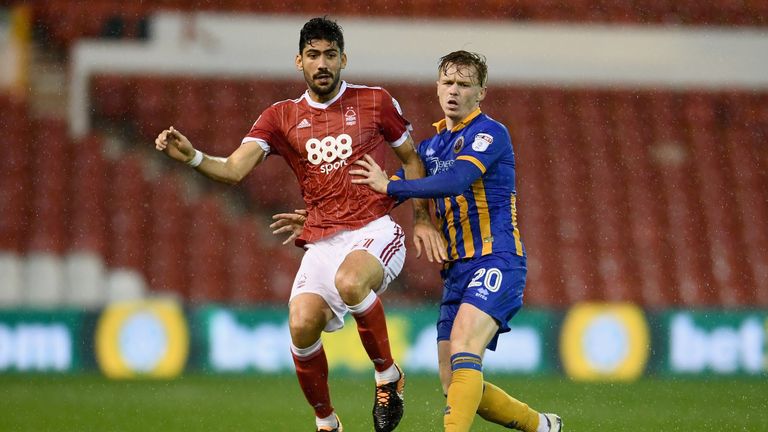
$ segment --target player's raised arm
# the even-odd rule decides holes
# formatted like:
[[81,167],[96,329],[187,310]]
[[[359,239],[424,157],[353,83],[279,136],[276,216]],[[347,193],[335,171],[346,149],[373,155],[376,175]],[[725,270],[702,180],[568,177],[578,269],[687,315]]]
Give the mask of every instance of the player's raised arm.
[[238,183],[258,164],[265,158],[266,154],[262,148],[255,142],[246,142],[241,145],[227,158],[209,156],[200,151],[195,149],[189,140],[172,126],[159,134],[155,141],[155,148],[175,160],[186,163],[211,179],[230,184]]

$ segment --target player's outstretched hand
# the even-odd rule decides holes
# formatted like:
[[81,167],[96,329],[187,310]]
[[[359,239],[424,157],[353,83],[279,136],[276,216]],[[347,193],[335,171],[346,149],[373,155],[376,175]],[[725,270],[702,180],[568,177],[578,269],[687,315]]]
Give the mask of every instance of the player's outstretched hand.
[[155,141],[155,146],[156,150],[164,152],[168,156],[177,161],[186,162],[190,161],[195,156],[195,149],[187,138],[172,126],[170,128],[163,131],[159,134]]
[[354,163],[363,169],[358,169],[350,170],[350,174],[353,175],[360,176],[360,178],[353,178],[351,183],[358,184],[365,184],[375,191],[383,194],[387,194],[387,186],[389,182],[389,179],[387,175],[375,161],[372,157],[366,154],[363,158],[356,161]]
[[281,213],[273,215],[272,218],[277,221],[270,224],[273,235],[279,235],[283,233],[290,233],[289,237],[282,243],[284,245],[289,243],[295,239],[302,233],[304,224],[308,213],[305,209],[297,209],[292,213]]
[[420,258],[423,250],[429,262],[443,263],[448,259],[445,242],[443,236],[434,226],[431,222],[414,221],[414,230],[413,239],[416,250],[416,257]]

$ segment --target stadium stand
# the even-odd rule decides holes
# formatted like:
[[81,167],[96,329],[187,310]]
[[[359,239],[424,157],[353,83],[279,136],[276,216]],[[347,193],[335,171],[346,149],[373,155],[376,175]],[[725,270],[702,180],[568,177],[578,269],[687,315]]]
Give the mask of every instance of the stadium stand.
[[186,269],[188,240],[187,235],[189,223],[189,207],[184,201],[180,186],[184,180],[174,173],[167,173],[165,181],[155,182],[151,190],[150,205],[151,209],[149,242],[152,246],[147,252],[147,273],[149,285],[157,292],[163,295],[181,299],[188,298],[189,275]]
[[141,298],[147,289],[142,272],[145,262],[146,252],[150,246],[147,240],[148,222],[148,210],[145,204],[148,200],[149,187],[143,173],[142,159],[138,155],[129,154],[121,157],[119,161],[111,163],[109,172],[110,184],[108,198],[108,214],[110,231],[109,238],[109,249],[107,255],[107,262],[111,269],[116,269],[108,280],[107,299],[112,300]]
[[625,187],[625,206],[629,231],[628,236],[631,240],[629,244],[636,264],[635,289],[641,293],[641,304],[653,307],[673,304],[672,291],[668,288],[672,283],[669,277],[669,260],[664,260],[665,254],[664,236],[661,227],[661,215],[657,203],[654,184],[655,179],[646,152],[647,141],[640,118],[639,99],[636,93],[627,91],[617,94],[609,111],[613,108],[612,127],[621,158],[620,166],[624,174],[623,181],[617,188]]
[[70,177],[68,188],[66,192],[68,217],[68,243],[65,259],[67,277],[65,303],[72,306],[98,307],[103,304],[106,298],[104,290],[106,269],[104,260],[110,243],[107,230],[108,225],[107,202],[109,180],[108,173],[108,162],[101,151],[103,147],[103,137],[92,135],[85,138],[80,144],[84,148],[93,151],[73,151],[70,159],[73,173]]
[[47,306],[55,306],[63,302],[65,288],[64,284],[65,276],[63,264],[60,259],[65,249],[66,235],[66,222],[65,193],[67,181],[69,177],[67,159],[71,149],[67,137],[67,126],[63,120],[54,119],[36,120],[30,135],[35,142],[41,142],[47,144],[39,149],[31,160],[30,168],[31,195],[26,198],[31,200],[31,207],[30,234],[27,240],[26,295],[27,302]]
[[755,304],[765,304],[768,291],[760,288],[760,283],[768,278],[768,268],[764,258],[768,252],[768,241],[766,230],[761,228],[761,221],[765,221],[768,216],[768,206],[765,198],[766,172],[766,157],[764,147],[765,140],[768,136],[768,120],[765,95],[748,95],[731,93],[726,96],[726,105],[729,109],[729,115],[721,120],[734,127],[725,127],[723,132],[724,152],[730,156],[728,166],[733,176],[735,206],[738,217],[733,218],[732,222],[739,225],[735,233],[740,234],[742,249],[739,259],[745,269],[745,278],[754,286]]
[[628,264],[629,260],[623,246],[627,241],[622,225],[626,212],[622,205],[627,200],[616,186],[624,183],[618,180],[622,174],[619,162],[618,147],[611,136],[605,133],[603,125],[607,123],[606,103],[611,97],[601,92],[586,91],[575,95],[574,113],[577,124],[580,128],[579,146],[582,152],[587,155],[585,168],[588,173],[588,188],[593,191],[585,197],[593,211],[592,216],[595,220],[593,237],[595,240],[594,251],[596,277],[595,284],[598,290],[595,294],[596,298],[612,301],[627,301],[638,302],[637,293],[631,286]]
[[187,231],[191,247],[187,250],[189,254],[182,258],[187,264],[187,270],[190,274],[188,299],[193,302],[204,302],[208,301],[221,302],[227,300],[228,268],[226,258],[226,244],[227,231],[221,207],[213,196],[204,196],[194,204],[195,210],[188,219]]
[[451,7],[441,7],[441,0],[416,0],[405,2],[398,0],[377,0],[363,3],[355,1],[326,1],[267,2],[252,0],[226,0],[215,2],[204,0],[182,1],[125,2],[114,0],[87,1],[83,0],[52,0],[34,3],[36,30],[43,38],[60,47],[67,47],[78,38],[93,37],[141,39],[147,37],[147,17],[153,12],[166,10],[247,12],[265,14],[323,14],[332,9],[337,16],[365,16],[464,19],[467,15],[502,21],[519,21],[589,23],[662,24],[765,27],[768,23],[768,4],[760,0],[707,2],[664,0],[653,1],[607,0],[592,2],[582,0],[568,2],[532,0],[475,0],[457,3]]
[[[741,306],[765,301],[755,282],[765,270],[761,259],[749,259],[765,252],[765,232],[753,218],[766,212],[764,201],[753,198],[765,195],[764,154],[753,135],[764,123],[758,107],[763,95],[707,93],[651,92],[510,87],[490,90],[497,93],[485,110],[511,125],[520,165],[520,218],[531,255],[530,303],[559,305],[581,300],[637,301],[650,306],[685,304]],[[177,191],[153,191],[156,197],[150,199],[143,183],[139,158],[128,158],[113,167],[109,266],[144,269],[142,238],[164,250],[146,268],[152,288],[197,301],[256,301],[278,297],[269,291],[250,293],[249,282],[236,271],[224,274],[223,249],[214,247],[235,240],[227,227],[210,221],[227,220],[213,198],[195,207],[209,216],[199,221],[220,240],[201,248],[185,248],[183,232],[162,225],[163,215],[175,214],[183,220],[186,209]],[[270,160],[240,188],[264,213],[301,206],[293,177],[278,160]],[[98,232],[83,229],[104,213],[95,200],[71,205],[71,248],[102,251],[105,242]],[[64,226],[33,222],[27,248],[58,253],[64,252]],[[35,196],[66,195],[59,185],[66,173],[62,165],[50,160],[35,168]],[[408,263],[404,279],[406,301],[430,298],[439,292],[438,281]],[[401,100],[407,115],[414,106],[414,123],[429,123],[426,118],[435,118],[429,102],[429,90],[391,84],[393,94],[415,95]],[[77,160],[72,189],[89,191],[85,196],[98,196],[99,159]],[[211,80],[196,82],[184,77],[177,89],[194,89],[195,95],[212,86],[225,89],[276,88],[280,83]],[[142,94],[168,88],[174,77],[136,79],[109,77],[113,89],[142,82]],[[161,257],[184,255],[185,251],[196,268],[217,269],[187,280],[177,264]],[[206,98],[185,96],[186,103],[197,115],[187,119],[180,117],[173,122],[183,129],[210,109]],[[33,200],[33,213],[60,219],[65,205],[61,200]],[[224,101],[222,120],[237,113],[237,89],[216,97]],[[134,120],[138,132],[151,130],[158,115],[136,114]],[[155,232],[146,235],[146,215],[137,202],[151,202]],[[111,119],[120,103],[96,106],[96,116]],[[153,112],[171,112],[169,99],[157,98]],[[59,124],[59,139],[46,139],[66,153],[63,126]],[[209,130],[188,128],[201,136],[218,136],[215,122]],[[237,122],[231,121],[231,142],[238,142]],[[253,265],[254,256],[242,255],[239,266]],[[18,222],[10,231],[18,238],[23,230]],[[237,276],[240,280],[226,286],[221,283]],[[421,127],[420,135],[425,136],[429,128]],[[95,87],[106,80],[95,79]],[[19,213],[24,206],[12,206]],[[8,243],[6,249],[20,249]]]
[[[483,110],[510,126],[518,163],[519,219],[529,255],[528,304],[561,307],[582,300],[631,301],[650,308],[674,306],[710,306],[745,307],[768,304],[768,227],[768,93],[745,90],[647,90],[620,88],[568,88],[493,85]],[[0,215],[0,304],[97,306],[109,300],[154,295],[173,296],[193,302],[285,303],[301,251],[281,245],[268,234],[269,214],[302,207],[295,178],[278,158],[272,158],[231,192],[246,204],[246,212],[236,211],[201,180],[199,197],[185,189],[193,177],[161,163],[162,181],[147,175],[150,158],[132,149],[117,158],[107,155],[104,138],[98,134],[70,143],[62,119],[33,119],[26,101],[0,95],[0,131],[5,140],[0,193],[3,210]],[[301,94],[303,83],[291,80],[100,74],[91,79],[94,120],[106,130],[143,145],[171,123],[212,154],[229,154],[261,110],[276,100]],[[436,0],[413,1],[402,7],[396,1],[378,0],[369,4],[347,1],[333,4],[338,14],[458,18],[465,8],[484,11],[499,20],[767,26],[768,7],[764,1],[720,2],[705,8],[698,2],[599,2],[587,8],[586,2],[496,1],[463,3],[455,9],[435,8]],[[62,0],[34,4],[38,31],[61,48],[84,36],[143,38],[142,22],[155,10],[211,10],[213,3],[167,0],[134,6],[112,1],[90,1],[87,15]],[[394,82],[383,84],[400,102],[418,140],[432,133],[431,123],[440,117],[432,86]],[[387,298],[403,302],[434,300],[442,292],[437,270],[409,257],[402,277]],[[228,0],[216,5],[216,10],[286,13],[322,11],[325,2],[268,3],[245,0]],[[410,210],[405,205],[394,213],[410,232]],[[28,136],[45,145],[31,153]]]
[[239,304],[252,304],[264,301],[269,297],[267,290],[271,290],[272,284],[269,277],[270,271],[268,263],[260,257],[259,250],[263,250],[264,246],[259,237],[259,228],[252,216],[242,216],[231,222],[227,233],[229,245],[227,252],[227,260],[230,273],[228,299]]
[[[508,113],[508,118],[515,120],[509,125],[518,160],[524,160],[526,164],[518,163],[516,167],[519,174],[517,179],[519,218],[525,227],[524,240],[527,251],[541,251],[541,253],[529,254],[528,273],[531,288],[526,293],[526,300],[538,304],[547,304],[554,298],[563,298],[563,293],[559,291],[559,273],[553,270],[559,267],[558,253],[552,247],[555,243],[555,231],[547,228],[554,225],[554,214],[551,210],[551,203],[543,197],[549,197],[551,188],[550,178],[544,174],[548,160],[547,154],[539,143],[541,129],[538,120],[537,97],[534,89],[503,88],[498,90],[503,94],[488,98],[489,106],[483,108],[493,116],[497,113]],[[520,143],[530,143],[530,145],[520,145]]]
[[[547,90],[541,99],[542,114],[541,143],[550,157],[553,186],[550,197],[555,213],[556,242],[560,256],[560,272],[563,284],[561,294],[554,296],[565,304],[595,298],[594,267],[591,239],[592,229],[587,202],[587,194],[582,193],[586,188],[586,160],[589,156],[577,147],[577,128],[573,121],[571,100],[567,93],[555,90]],[[522,217],[523,224],[528,219]]]
[[0,170],[3,174],[0,178],[0,247],[0,272],[3,276],[0,280],[0,305],[14,305],[23,303],[23,266],[22,257],[26,252],[26,239],[28,235],[28,221],[29,204],[26,197],[30,195],[31,187],[28,176],[30,160],[30,154],[27,150],[25,137],[28,136],[29,123],[27,113],[28,108],[24,99],[0,94],[0,136],[4,137],[5,157],[0,159]]

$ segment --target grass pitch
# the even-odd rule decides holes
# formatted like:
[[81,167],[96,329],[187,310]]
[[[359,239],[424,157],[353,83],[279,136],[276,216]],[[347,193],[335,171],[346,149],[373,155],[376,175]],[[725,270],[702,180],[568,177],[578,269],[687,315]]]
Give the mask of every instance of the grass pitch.
[[[194,375],[171,381],[110,381],[96,375],[56,376],[51,375],[0,375],[0,432],[78,431],[180,431],[265,431],[289,432],[314,430],[313,415],[303,399],[294,376],[216,376]],[[674,380],[670,379],[646,379],[630,384],[582,384],[558,377],[527,378],[490,376],[489,380],[504,388],[537,409],[559,413],[564,419],[566,432],[630,431],[737,431],[768,432],[768,379],[760,378]],[[408,375],[406,390],[406,414],[396,432],[418,432],[441,431],[444,401],[435,375]],[[372,377],[349,375],[332,377],[331,384],[334,404],[348,432],[371,431]],[[479,432],[503,431],[500,426],[488,424],[477,416],[472,430]]]

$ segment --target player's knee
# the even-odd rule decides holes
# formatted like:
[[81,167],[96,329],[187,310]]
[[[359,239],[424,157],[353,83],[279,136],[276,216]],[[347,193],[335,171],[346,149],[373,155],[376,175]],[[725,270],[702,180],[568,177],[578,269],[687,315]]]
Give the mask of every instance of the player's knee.
[[469,352],[473,353],[478,352],[477,345],[478,345],[478,341],[471,338],[456,337],[452,336],[450,342],[450,348],[452,353]]
[[289,328],[292,340],[295,345],[303,348],[303,345],[308,345],[315,342],[319,338],[326,323],[324,317],[320,314],[309,314],[295,313],[289,315]]
[[366,282],[359,273],[360,272],[339,270],[335,277],[335,285],[343,301],[349,305],[355,305],[362,301],[371,289]]

